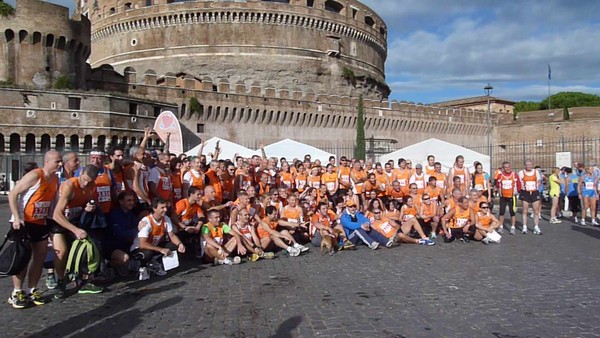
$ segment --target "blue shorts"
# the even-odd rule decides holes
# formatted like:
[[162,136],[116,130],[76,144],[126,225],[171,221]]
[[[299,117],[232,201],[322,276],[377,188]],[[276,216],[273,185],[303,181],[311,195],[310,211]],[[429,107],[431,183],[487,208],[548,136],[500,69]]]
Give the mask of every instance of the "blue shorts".
[[591,190],[583,190],[582,193],[582,197],[586,197],[591,198],[596,197],[598,196],[596,192],[597,191]]

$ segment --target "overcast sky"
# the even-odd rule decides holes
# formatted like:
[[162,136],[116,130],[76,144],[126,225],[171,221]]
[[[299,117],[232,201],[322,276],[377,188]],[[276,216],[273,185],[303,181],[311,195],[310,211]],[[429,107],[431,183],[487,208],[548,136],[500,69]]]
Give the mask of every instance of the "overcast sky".
[[[365,0],[361,0],[382,16],[388,27],[388,56],[386,66],[387,81],[392,89],[391,99],[429,103],[465,97],[484,95],[483,87],[489,82],[494,88],[493,96],[515,101],[526,100],[540,101],[546,97],[548,92],[548,63],[552,69],[551,94],[563,91],[577,91],[600,94],[600,0]],[[53,0],[52,2],[73,6],[73,0]],[[14,0],[6,1],[14,4]]]

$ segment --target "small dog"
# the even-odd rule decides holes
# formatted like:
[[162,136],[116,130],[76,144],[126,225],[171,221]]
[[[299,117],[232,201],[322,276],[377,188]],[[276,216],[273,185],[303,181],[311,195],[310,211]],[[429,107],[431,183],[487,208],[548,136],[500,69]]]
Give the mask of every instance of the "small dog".
[[338,245],[338,240],[342,231],[338,229],[334,229],[327,231],[321,231],[322,238],[321,245],[321,255],[324,255],[324,252],[326,249],[330,256],[339,250]]

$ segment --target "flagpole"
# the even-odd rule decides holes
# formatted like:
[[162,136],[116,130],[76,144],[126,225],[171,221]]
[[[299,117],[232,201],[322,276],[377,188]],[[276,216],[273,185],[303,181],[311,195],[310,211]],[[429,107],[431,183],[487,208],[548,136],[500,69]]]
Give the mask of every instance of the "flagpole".
[[551,96],[550,94],[551,90],[551,71],[550,64],[548,64],[548,108],[550,111],[551,107]]

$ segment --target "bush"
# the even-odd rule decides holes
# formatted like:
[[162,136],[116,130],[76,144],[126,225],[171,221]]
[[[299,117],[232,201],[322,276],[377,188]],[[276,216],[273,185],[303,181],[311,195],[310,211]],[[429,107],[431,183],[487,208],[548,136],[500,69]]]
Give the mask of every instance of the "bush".
[[67,75],[63,75],[58,77],[54,85],[54,88],[57,89],[73,89],[73,86],[70,79]]

